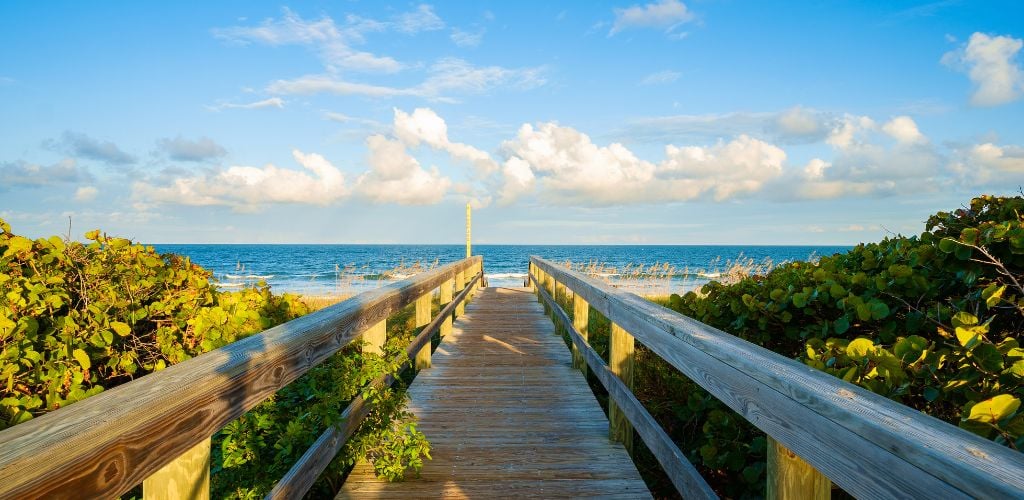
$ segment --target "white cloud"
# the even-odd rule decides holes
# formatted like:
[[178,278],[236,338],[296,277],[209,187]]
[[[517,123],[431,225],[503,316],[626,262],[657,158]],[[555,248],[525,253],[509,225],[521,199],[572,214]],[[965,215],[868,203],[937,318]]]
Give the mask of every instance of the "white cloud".
[[465,161],[472,164],[480,176],[486,176],[497,170],[498,166],[488,153],[467,144],[453,142],[449,140],[445,121],[433,111],[427,108],[417,108],[413,113],[409,114],[397,109],[394,110],[394,129],[396,137],[404,143],[410,146],[417,146],[422,142],[436,149],[445,151],[456,160]]
[[902,144],[919,144],[926,143],[927,139],[919,130],[915,121],[911,118],[907,116],[898,116],[883,125],[882,130]]
[[432,167],[428,170],[424,169],[416,159],[410,155],[401,141],[387,138],[381,135],[372,135],[367,140],[369,156],[370,171],[363,174],[356,180],[356,189],[358,193],[376,203],[395,203],[403,205],[424,205],[438,203],[443,199],[452,183],[450,179],[442,176],[436,167]]
[[[682,201],[703,197],[723,200],[758,191],[765,182],[780,175],[786,155],[779,147],[746,136],[704,147],[666,147],[666,159],[657,164],[640,159],[623,145],[616,143],[605,146],[595,145],[588,136],[574,129],[551,123],[540,123],[536,128],[528,124],[522,126],[516,138],[502,145],[510,160],[518,159],[529,165],[538,186],[560,202],[593,205],[637,204]],[[514,173],[514,178],[506,179],[502,194],[503,202],[523,191],[519,186],[529,184],[529,176],[522,172],[522,164],[506,162],[505,174]]]
[[975,87],[971,97],[971,104],[978,106],[994,106],[1008,103],[1019,99],[1024,92],[1024,71],[1015,59],[1024,45],[1024,40],[1007,36],[990,36],[979,32],[972,34],[967,43],[958,49],[947,53],[942,58],[942,63],[959,71],[965,71]]
[[862,136],[867,132],[877,128],[876,123],[869,117],[846,114],[834,124],[830,133],[826,140],[827,143],[835,147],[843,149],[849,148],[856,145]]
[[141,181],[133,185],[133,199],[142,206],[154,204],[174,204],[199,206],[218,205],[229,206],[240,211],[251,211],[273,203],[286,203],[326,205],[339,201],[349,194],[342,172],[319,154],[306,154],[294,149],[293,156],[304,170],[281,168],[269,163],[263,167],[233,166],[227,169],[175,178],[168,185],[157,186]]
[[614,8],[615,19],[609,33],[609,37],[626,29],[635,28],[645,28],[664,29],[666,33],[670,33],[681,24],[691,21],[694,17],[685,4],[677,0],[659,0],[658,2],[641,5],[635,5],[624,9]]
[[180,136],[173,138],[165,138],[158,141],[158,146],[170,159],[180,161],[200,162],[208,160],[222,157],[227,154],[226,150],[220,145],[208,137],[201,137],[195,140],[186,139]]
[[47,166],[20,161],[0,163],[0,192],[12,187],[39,187],[62,183],[76,182],[92,178],[85,170],[78,166],[77,162],[73,159],[68,158]]
[[220,111],[226,109],[255,109],[272,108],[283,109],[285,105],[285,101],[278,97],[274,97],[249,103],[244,103],[240,104],[236,103],[220,103],[206,107],[212,111]]
[[665,70],[650,74],[643,78],[640,82],[641,85],[655,85],[672,83],[678,80],[681,75],[680,72],[669,70]]
[[100,161],[112,165],[123,165],[132,164],[137,161],[136,157],[122,150],[114,142],[95,139],[83,133],[65,131],[59,139],[52,139],[44,142],[44,147],[53,150],[63,152],[76,157]]
[[810,143],[825,139],[835,125],[839,123],[839,119],[830,113],[797,106],[781,112],[737,112],[721,114],[681,115],[642,118],[631,121],[619,132],[619,136],[642,142],[670,142],[682,139],[712,139],[729,138],[744,134],[764,138],[773,142],[790,143]]
[[533,191],[536,177],[533,172],[529,163],[517,157],[512,157],[505,162],[502,168],[502,175],[503,183],[499,195],[500,203],[507,205],[524,195]]
[[73,198],[77,201],[86,202],[91,201],[95,199],[99,192],[97,188],[92,186],[82,186],[77,189]]
[[965,184],[971,186],[990,184],[1000,184],[1005,185],[1015,182],[1024,182],[1024,147],[1008,145],[1001,146],[989,142],[975,145],[964,151],[957,151],[956,160],[951,164],[950,169],[959,176],[961,181]]
[[464,47],[475,47],[479,46],[486,31],[482,28],[474,32],[465,31],[457,28],[453,28],[450,38],[457,46]]

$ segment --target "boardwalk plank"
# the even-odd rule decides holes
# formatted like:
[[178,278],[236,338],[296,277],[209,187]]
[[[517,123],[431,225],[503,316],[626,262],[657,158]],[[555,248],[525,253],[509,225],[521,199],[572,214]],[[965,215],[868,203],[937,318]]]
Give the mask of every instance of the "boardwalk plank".
[[409,390],[411,411],[420,419],[419,428],[431,442],[433,460],[427,461],[419,477],[393,484],[376,479],[372,466],[364,461],[355,466],[337,498],[487,498],[506,497],[529,498],[577,497],[612,498],[651,498],[648,491],[623,446],[608,440],[608,421],[579,371],[573,369],[570,353],[528,288],[488,288],[481,290],[433,355],[432,368],[419,374]]

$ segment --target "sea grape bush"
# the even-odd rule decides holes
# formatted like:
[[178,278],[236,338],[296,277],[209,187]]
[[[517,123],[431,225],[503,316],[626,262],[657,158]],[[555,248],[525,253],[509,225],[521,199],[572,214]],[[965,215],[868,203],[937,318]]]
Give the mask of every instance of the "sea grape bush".
[[[1024,392],[1024,350],[1019,343],[1024,321],[1024,198],[983,196],[972,200],[969,207],[950,212],[941,212],[927,219],[926,231],[918,236],[888,238],[878,243],[862,244],[846,253],[822,258],[816,263],[794,262],[729,285],[712,282],[699,291],[670,297],[669,307],[703,322],[1017,450],[1024,450],[1024,413],[1019,409]],[[764,446],[753,426],[731,415],[725,406],[681,376],[662,371],[656,375],[679,389],[673,393],[686,395],[670,404],[656,405],[680,423],[677,437],[690,447],[692,456],[712,473],[739,474],[749,485],[741,490],[756,493],[763,483],[762,450],[754,450],[751,445]]]
[[[87,232],[85,244],[54,237],[33,240],[13,233],[9,224],[0,218],[0,430],[80,400],[308,313],[309,309],[296,295],[274,295],[265,284],[232,292],[218,291],[209,271],[178,255],[157,253],[153,248],[95,231]],[[363,356],[351,348],[315,368],[214,436],[213,486],[216,497],[261,497],[327,426],[337,423],[344,406],[370,381],[382,373],[398,370],[398,366],[377,356]],[[352,441],[360,447],[351,446],[341,454],[318,488],[329,487],[357,457],[369,454],[381,474],[391,480],[399,479],[408,466],[416,467],[430,449],[405,410],[404,391],[370,388],[374,400],[380,403]],[[391,357],[400,351],[391,345]]]

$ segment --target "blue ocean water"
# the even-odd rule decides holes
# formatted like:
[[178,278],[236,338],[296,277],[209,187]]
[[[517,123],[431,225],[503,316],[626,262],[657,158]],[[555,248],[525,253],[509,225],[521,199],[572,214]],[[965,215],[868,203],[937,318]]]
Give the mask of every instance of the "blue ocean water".
[[[276,291],[320,295],[350,294],[374,288],[405,277],[421,269],[462,259],[466,247],[459,245],[316,245],[218,244],[155,244],[156,251],[181,254],[213,272],[221,287],[229,289],[265,281]],[[490,286],[522,286],[530,255],[537,255],[551,260],[589,266],[594,274],[620,286],[657,288],[656,293],[679,292],[694,288],[718,276],[731,263],[741,260],[752,260],[756,263],[806,260],[849,250],[844,246],[676,246],[632,245],[615,246],[473,245],[474,254],[483,256],[486,277]],[[640,264],[646,270],[656,263],[661,266],[658,271],[646,274],[634,272]]]

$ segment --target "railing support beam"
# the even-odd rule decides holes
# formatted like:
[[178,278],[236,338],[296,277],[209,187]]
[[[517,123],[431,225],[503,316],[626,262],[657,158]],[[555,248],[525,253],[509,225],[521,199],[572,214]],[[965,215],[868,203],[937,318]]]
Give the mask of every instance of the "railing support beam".
[[179,499],[200,500],[208,500],[210,496],[210,461],[211,439],[204,440],[153,474],[143,481],[143,500],[175,500]]
[[[634,374],[635,338],[616,324],[612,322],[609,343],[609,366],[612,372],[621,379],[631,392],[634,388]],[[633,429],[628,419],[614,401],[609,400],[609,424],[610,438],[614,441],[621,442],[629,453],[633,457]]]
[[[454,282],[454,280],[448,280],[441,285],[439,295],[439,301],[441,309],[452,301]],[[445,318],[440,327],[440,337],[443,338],[450,334],[453,327],[452,315],[448,314]]]
[[[588,340],[589,314],[590,306],[582,296],[574,293],[573,300],[573,325],[581,335],[585,341]],[[575,344],[572,344],[572,356],[574,368],[579,368],[585,377],[587,374],[587,365],[583,356]]]
[[[431,319],[431,306],[432,292],[428,292],[420,297],[415,301],[415,327],[421,327],[427,325]],[[417,354],[415,363],[417,371],[431,366],[431,342],[427,342]]]
[[829,500],[831,496],[831,483],[829,479],[771,437],[767,435],[767,477],[766,500]]

